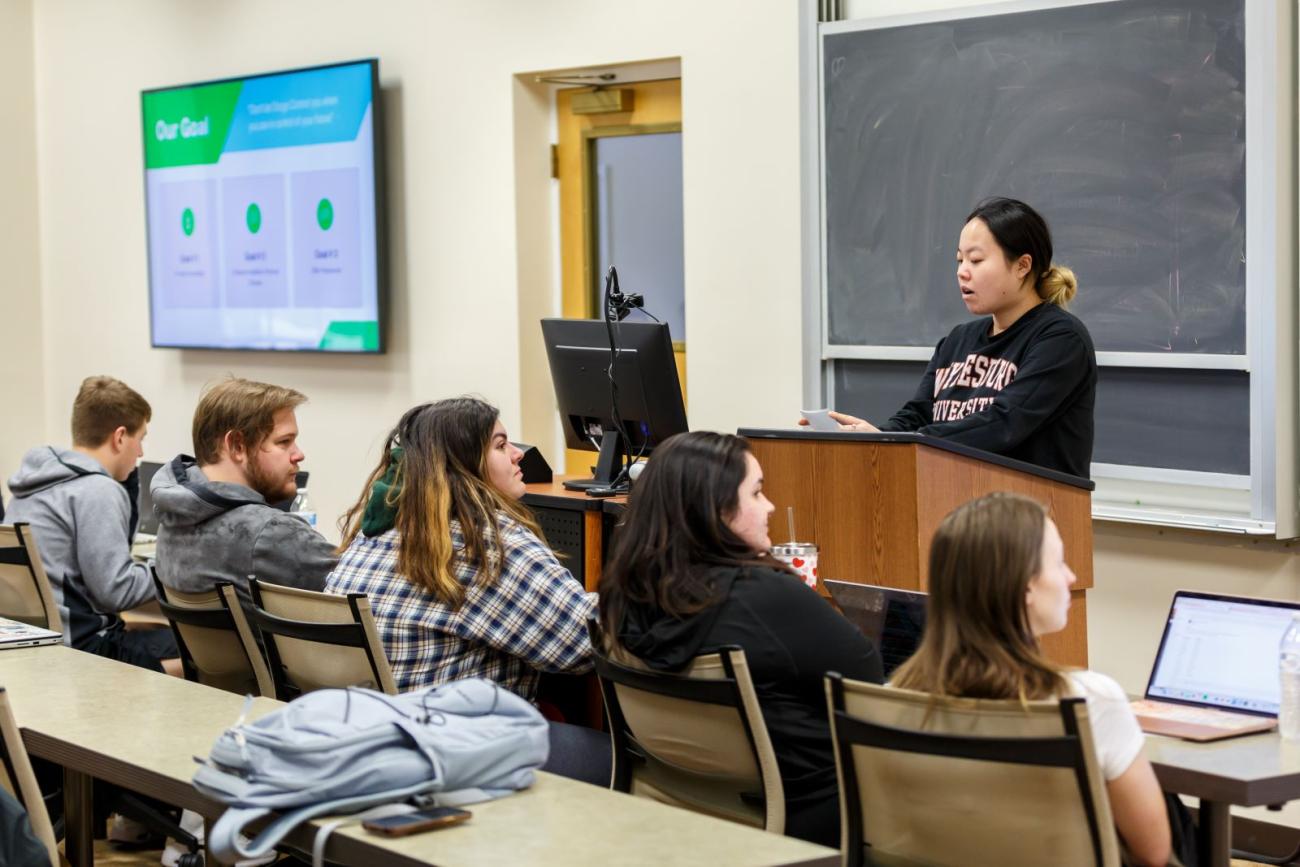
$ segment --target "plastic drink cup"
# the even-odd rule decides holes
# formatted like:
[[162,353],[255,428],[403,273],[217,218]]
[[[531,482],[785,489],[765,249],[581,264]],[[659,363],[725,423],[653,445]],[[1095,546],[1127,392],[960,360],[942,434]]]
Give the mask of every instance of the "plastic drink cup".
[[797,572],[805,583],[812,588],[816,589],[818,578],[818,561],[819,549],[816,544],[808,542],[791,542],[775,545],[771,549],[771,554],[784,562]]

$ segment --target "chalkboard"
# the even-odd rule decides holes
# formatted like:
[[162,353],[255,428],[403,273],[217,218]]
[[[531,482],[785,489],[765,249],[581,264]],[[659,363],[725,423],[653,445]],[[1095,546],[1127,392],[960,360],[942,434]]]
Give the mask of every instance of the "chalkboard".
[[931,346],[968,317],[955,282],[955,247],[964,218],[978,200],[993,194],[1024,199],[1046,216],[1053,231],[1057,260],[1075,269],[1081,288],[1071,309],[1087,323],[1099,351],[1246,355],[1244,0],[1119,0],[947,21],[827,33],[823,39],[823,142],[826,338],[832,357],[836,346]]
[[[1095,418],[1094,463],[1132,466],[1242,476],[1250,475],[1249,374],[1242,371],[1220,370],[1102,367],[1099,372]],[[843,360],[834,365],[835,408],[876,422],[888,419],[913,393],[926,368],[926,362],[867,360]]]

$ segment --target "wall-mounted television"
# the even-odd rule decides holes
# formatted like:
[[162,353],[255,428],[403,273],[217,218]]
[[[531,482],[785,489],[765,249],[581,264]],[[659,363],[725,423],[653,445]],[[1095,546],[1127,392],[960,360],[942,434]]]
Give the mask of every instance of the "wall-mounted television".
[[380,353],[384,351],[385,275],[378,61],[367,60],[143,91],[142,104],[152,346],[156,347]]

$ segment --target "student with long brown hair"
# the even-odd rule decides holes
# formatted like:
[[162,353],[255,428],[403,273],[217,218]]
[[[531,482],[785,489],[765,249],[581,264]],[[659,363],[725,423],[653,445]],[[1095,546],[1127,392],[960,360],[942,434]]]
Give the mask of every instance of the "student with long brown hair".
[[1065,628],[1075,576],[1066,563],[1060,533],[1041,504],[1021,495],[998,493],[974,500],[949,513],[936,532],[930,548],[928,617],[924,637],[916,653],[893,673],[892,685],[944,696],[1026,701],[1071,696],[1086,697],[1098,762],[1105,778],[1114,820],[1133,864],[1165,865],[1171,852],[1171,834],[1166,803],[1149,761],[1142,755],[1143,737],[1123,689],[1112,679],[1095,671],[1065,669],[1044,656],[1038,639]]
[[339,563],[325,580],[328,592],[366,592],[400,692],[472,676],[490,678],[529,700],[535,699],[539,671],[580,672],[591,669],[591,650],[585,623],[595,610],[595,594],[587,594],[541,539],[537,524],[519,500],[525,489],[518,463],[523,454],[510,443],[496,409],[482,400],[465,397],[424,404],[407,411],[389,435],[378,465],[367,480],[360,498],[343,518]]
[[[523,453],[510,442],[496,408],[477,398],[464,397],[423,404],[406,412],[388,436],[379,464],[368,478],[360,498],[341,520],[343,535],[338,565],[325,581],[327,591],[367,595],[399,692],[471,677],[488,678],[529,700],[535,699],[539,671],[582,673],[593,666],[586,622],[595,613],[596,599],[560,564],[520,499],[525,490],[519,463]],[[611,760],[609,736],[580,726],[550,722],[550,755],[544,770],[599,785],[609,785]]]
[[823,682],[824,672],[834,669],[854,678],[881,682],[881,661],[873,645],[814,591],[770,555],[767,521],[774,508],[763,493],[762,470],[742,437],[698,431],[674,436],[658,447],[634,487],[600,584],[601,622],[607,635],[651,668],[663,671],[681,671],[697,656],[734,644],[744,649],[781,774],[786,800],[786,834],[833,846],[839,846],[838,794]]

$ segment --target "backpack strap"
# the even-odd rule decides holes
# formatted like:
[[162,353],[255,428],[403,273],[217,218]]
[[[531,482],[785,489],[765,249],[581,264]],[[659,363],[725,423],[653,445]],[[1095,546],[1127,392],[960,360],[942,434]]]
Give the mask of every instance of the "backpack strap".
[[209,846],[216,859],[222,863],[256,859],[268,854],[296,826],[317,816],[353,812],[376,805],[403,801],[436,785],[435,781],[429,780],[404,788],[362,796],[336,799],[305,806],[284,813],[271,820],[245,847],[238,838],[246,825],[273,813],[269,808],[251,808],[229,807],[211,828],[209,834]]

